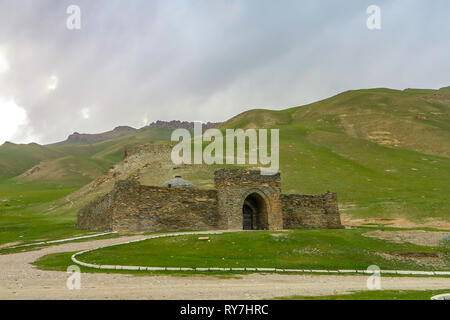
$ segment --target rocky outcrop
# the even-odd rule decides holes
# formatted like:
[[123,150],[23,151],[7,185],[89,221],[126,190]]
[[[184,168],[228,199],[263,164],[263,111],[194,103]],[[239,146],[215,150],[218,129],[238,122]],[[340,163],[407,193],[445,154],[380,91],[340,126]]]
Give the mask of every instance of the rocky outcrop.
[[82,142],[86,143],[90,143],[103,141],[120,137],[136,131],[136,129],[131,127],[125,126],[119,126],[112,130],[107,132],[96,134],[82,134],[75,132],[69,136],[66,142],[78,143]]
[[[154,128],[165,128],[173,130],[178,129],[186,129],[190,130],[194,128],[194,122],[182,121],[177,120],[169,121],[162,121],[158,120],[158,121],[152,123],[140,129],[142,130]],[[214,128],[221,124],[221,122],[208,122],[202,124],[203,130],[208,130],[206,129]]]
[[[97,134],[91,134],[81,133],[75,132],[69,136],[65,142],[74,143],[92,143],[99,142],[120,137],[130,134],[137,131],[142,131],[155,128],[165,128],[171,130],[179,129],[179,128],[191,130],[194,128],[194,122],[182,121],[177,120],[169,121],[161,121],[159,120],[139,129],[137,129],[127,126],[119,126],[110,131],[105,132]],[[221,124],[220,122],[216,123],[212,122],[202,123],[203,131],[215,127]]]

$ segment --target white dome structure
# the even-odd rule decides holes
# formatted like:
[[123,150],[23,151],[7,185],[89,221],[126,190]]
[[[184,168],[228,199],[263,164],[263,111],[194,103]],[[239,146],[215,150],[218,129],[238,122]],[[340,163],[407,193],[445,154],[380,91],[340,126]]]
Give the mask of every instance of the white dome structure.
[[180,176],[176,176],[172,179],[167,181],[163,184],[162,183],[161,187],[172,188],[197,188],[193,183],[189,181],[184,179]]

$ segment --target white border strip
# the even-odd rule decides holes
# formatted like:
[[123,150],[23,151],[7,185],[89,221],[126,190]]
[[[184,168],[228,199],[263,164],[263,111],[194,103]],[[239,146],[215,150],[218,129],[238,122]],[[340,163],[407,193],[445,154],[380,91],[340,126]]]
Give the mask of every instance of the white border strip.
[[450,293],[445,293],[447,294],[442,294],[431,297],[431,300],[450,300]]
[[[94,249],[90,249],[78,252],[71,256],[71,260],[75,263],[82,266],[98,269],[111,270],[155,271],[196,271],[200,272],[209,271],[241,271],[264,272],[315,273],[351,274],[357,273],[366,274],[372,274],[372,271],[362,270],[315,270],[293,269],[260,268],[225,268],[211,267],[207,268],[201,267],[192,268],[180,267],[167,267],[133,266],[111,265],[99,265],[87,263],[80,261],[76,258],[77,256],[85,253],[103,248],[138,242],[153,239],[167,237],[173,237],[187,235],[197,235],[220,234],[234,231],[219,231],[215,232],[208,231],[204,232],[197,232],[175,233],[155,235],[146,237],[142,239],[98,247]],[[398,270],[381,270],[382,274],[416,275],[427,276],[450,276],[450,271],[420,271]]]
[[107,232],[96,234],[83,236],[56,240],[40,242],[14,246],[1,248],[4,249],[10,249],[24,247],[49,244],[66,242],[71,241],[82,239],[92,238],[95,237],[102,236],[110,234],[114,234],[118,232],[113,231],[115,232]]

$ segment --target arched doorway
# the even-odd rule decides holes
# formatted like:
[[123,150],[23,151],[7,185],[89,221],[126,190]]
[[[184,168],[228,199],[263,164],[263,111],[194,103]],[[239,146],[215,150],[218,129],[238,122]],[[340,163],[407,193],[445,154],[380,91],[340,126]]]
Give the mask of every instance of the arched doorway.
[[252,193],[245,198],[242,210],[243,218],[243,230],[262,230],[267,229],[268,224],[267,211],[267,207],[266,203],[264,199],[260,194],[255,192],[256,193]]

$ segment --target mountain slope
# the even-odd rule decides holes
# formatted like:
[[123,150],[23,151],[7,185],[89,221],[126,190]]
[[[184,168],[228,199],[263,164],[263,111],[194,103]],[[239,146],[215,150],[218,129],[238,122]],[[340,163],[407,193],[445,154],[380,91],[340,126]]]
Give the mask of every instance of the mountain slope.
[[[81,134],[76,132],[72,134],[64,141],[43,146],[34,143],[25,145],[6,143],[0,147],[0,180],[16,177],[15,179],[22,182],[37,182],[75,186],[79,187],[87,183],[104,172],[110,167],[124,158],[126,150],[142,144],[154,141],[168,141],[173,130],[178,127],[193,129],[193,122],[182,121],[157,121],[140,129],[136,129],[126,126],[120,126],[110,131],[97,134]],[[218,123],[208,123],[204,125],[205,129],[215,127]]]
[[0,147],[0,180],[6,178],[12,177],[20,174],[42,161],[54,159],[63,155],[60,151],[49,148],[34,143],[23,145],[25,144],[15,144],[7,142]]
[[97,135],[78,135],[84,138],[70,138],[63,142],[42,146],[34,143],[25,145],[6,143],[0,147],[0,180],[16,177],[15,179],[22,182],[36,182],[74,186],[82,186],[104,172],[111,166],[124,158],[125,151],[133,147],[150,141],[169,140],[171,132],[168,128],[154,128],[142,130],[119,130],[120,133],[113,133],[116,129],[110,132]]
[[318,102],[303,106],[280,111],[258,110],[252,110],[241,114],[224,123],[221,127],[274,127],[287,124],[300,126],[307,130],[316,130],[340,133],[356,138],[368,140],[383,145],[402,148],[440,156],[450,157],[450,89],[446,87],[439,90],[430,90],[408,89],[403,91],[387,89],[372,89],[348,91]]

